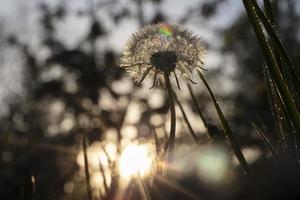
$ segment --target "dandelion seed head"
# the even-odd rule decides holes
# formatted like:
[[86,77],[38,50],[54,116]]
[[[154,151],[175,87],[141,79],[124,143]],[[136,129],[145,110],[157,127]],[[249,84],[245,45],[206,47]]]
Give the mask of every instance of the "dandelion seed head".
[[123,49],[121,60],[121,67],[125,68],[129,75],[133,77],[136,81],[141,82],[146,78],[152,78],[154,82],[164,82],[164,73],[168,73],[171,76],[176,76],[181,77],[186,81],[190,81],[193,71],[196,69],[202,69],[203,65],[203,61],[205,54],[205,49],[201,40],[189,30],[181,26],[165,24],[157,24],[153,25],[149,25],[145,27],[131,37]]
[[164,72],[169,72],[175,69],[176,66],[177,56],[175,51],[161,51],[153,53],[150,59],[150,63],[156,68]]

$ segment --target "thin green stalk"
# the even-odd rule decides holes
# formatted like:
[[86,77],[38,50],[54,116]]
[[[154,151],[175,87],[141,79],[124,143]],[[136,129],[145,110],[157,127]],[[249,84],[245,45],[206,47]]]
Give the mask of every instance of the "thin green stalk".
[[[291,75],[291,80],[296,90],[298,95],[300,95],[300,82],[297,76],[296,72],[292,63],[281,42],[276,32],[273,27],[274,27],[265,15],[256,2],[257,1],[253,1],[253,5],[255,9],[257,14],[264,26],[271,39],[274,44],[273,46],[274,46],[277,51],[286,63],[287,63],[288,67],[289,74]],[[268,11],[269,15],[272,15],[271,11]],[[268,10],[270,9],[268,3],[267,4]],[[270,20],[274,20],[272,16],[272,19]],[[265,2],[269,2],[267,1],[265,0]]]
[[[282,44],[277,34],[276,30],[274,30],[274,24],[273,26],[260,8],[254,0],[253,3],[253,4],[257,12],[257,14],[264,26],[271,39],[274,44],[273,46],[274,46],[277,51],[286,63],[287,63],[289,72],[291,76],[291,80],[299,96],[300,94],[300,83],[298,78],[294,67],[291,61]],[[270,11],[267,12],[270,13]]]
[[212,141],[217,141],[215,140],[216,136],[218,137],[221,135],[217,134],[220,132],[214,132],[212,133],[210,129],[211,126],[209,124],[206,120],[198,104],[192,88],[190,85],[191,84],[187,84],[192,100],[197,112],[201,119],[205,128],[206,128],[207,133]]
[[286,134],[284,131],[282,121],[280,118],[282,113],[282,111],[279,104],[280,99],[278,97],[277,92],[278,94],[277,89],[274,84],[270,75],[267,67],[264,67],[263,70],[264,77],[267,88],[269,104],[270,105],[272,114],[276,128],[277,132],[278,131],[281,143],[281,148],[286,151],[288,146],[287,143],[287,139]]
[[237,141],[230,128],[228,123],[223,114],[213,93],[204,77],[200,71],[197,71],[199,76],[204,84],[209,93],[212,100],[215,108],[217,112],[219,118],[221,122],[225,135],[229,142],[233,150],[245,173],[247,173],[249,168],[249,167],[245,158]]
[[[276,60],[282,74],[285,81],[288,81],[288,77],[287,72],[288,74],[286,67],[283,65],[281,56],[278,48],[274,48],[276,44],[276,40],[275,42],[273,38],[270,38],[269,41],[272,45],[272,49],[274,53],[274,56]],[[267,19],[270,23],[273,29],[277,36],[278,33],[278,30],[276,25],[275,20],[272,9],[272,6],[269,0],[264,0],[264,9],[266,14],[265,14]]]
[[192,89],[190,85],[191,84],[187,84],[189,91],[190,94],[194,105],[202,121],[204,126],[205,126],[206,129],[208,129],[208,124],[205,119],[201,110],[197,102],[196,98]]
[[86,135],[84,131],[83,132],[83,148],[84,162],[84,166],[86,181],[86,186],[88,198],[88,200],[92,200],[92,192],[90,179],[89,168],[88,159],[87,150],[87,146]]
[[243,0],[244,5],[248,14],[248,16],[251,22],[258,41],[261,48],[271,75],[275,82],[277,86],[280,93],[281,97],[285,104],[289,114],[292,120],[294,125],[297,130],[298,134],[300,133],[300,115],[296,105],[286,83],[283,78],[275,59],[272,53],[272,51],[267,41],[259,22],[257,18],[257,13],[254,4],[252,0]]
[[196,143],[198,143],[198,139],[197,136],[192,127],[184,110],[182,105],[177,97],[176,93],[173,91],[174,98],[180,109],[185,122],[186,123],[191,134]]
[[266,136],[260,128],[258,128],[258,126],[256,124],[252,123],[253,128],[257,131],[264,141],[267,147],[269,148],[273,155],[275,159],[280,160],[281,160],[280,157],[275,148],[272,144],[271,142]]
[[175,111],[174,98],[172,93],[172,89],[169,77],[169,73],[164,73],[164,77],[167,91],[168,93],[169,101],[169,105],[171,118],[170,131],[170,135],[168,145],[169,152],[168,157],[168,161],[171,163],[173,159],[174,153],[175,140],[176,122],[176,115]]
[[276,129],[279,133],[280,141],[280,145],[282,149],[286,154],[287,155],[291,155],[295,154],[296,151],[293,145],[292,139],[294,134],[293,133],[295,129],[294,128],[289,116],[287,112],[286,106],[284,104],[277,88],[276,87],[274,82],[271,77],[267,67],[265,67],[263,71],[264,73],[265,78],[268,91],[269,102],[270,104],[274,120],[276,127]]

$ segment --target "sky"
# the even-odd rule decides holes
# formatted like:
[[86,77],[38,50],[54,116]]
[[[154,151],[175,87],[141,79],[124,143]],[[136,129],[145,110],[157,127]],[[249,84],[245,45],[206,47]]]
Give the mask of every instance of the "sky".
[[[59,0],[12,0],[8,1],[2,0],[0,4],[0,34],[4,35],[11,33],[15,33],[20,39],[20,40],[30,44],[31,50],[38,55],[41,61],[48,56],[47,50],[43,49],[39,46],[40,37],[43,33],[39,29],[38,25],[40,14],[37,8],[38,3],[45,2],[50,5],[55,6]],[[223,38],[214,30],[226,27],[232,23],[234,19],[243,11],[242,2],[239,0],[234,0],[224,3],[216,16],[208,20],[199,22],[195,19],[185,25],[212,47],[208,52],[206,59],[206,64],[208,69],[212,69],[225,60],[229,60],[228,67],[229,72],[232,65],[232,60],[226,58],[217,51]],[[1,62],[0,75],[0,116],[5,114],[9,111],[7,106],[15,97],[24,95],[25,88],[23,86],[25,74],[23,69],[21,56],[16,50],[9,48],[1,48],[0,53]],[[97,14],[101,19],[105,19],[105,25],[109,30],[113,30],[105,41],[101,41],[100,48],[111,49],[120,52],[123,46],[133,32],[138,30],[138,23],[134,18],[126,19],[117,26],[109,20],[109,13],[126,6],[130,9],[135,9],[134,5],[131,0],[118,0],[116,6],[111,7],[110,0],[96,2],[107,3]],[[57,23],[57,37],[66,42],[69,48],[71,48],[77,45],[79,40],[84,37],[89,26],[89,19],[86,17],[77,17],[76,13],[81,9],[87,10],[90,8],[87,0],[72,0],[63,2],[73,12],[64,20]],[[174,23],[179,19],[192,7],[205,0],[191,0],[187,1],[169,0],[164,0],[160,8],[162,13],[166,15],[170,22]],[[154,8],[152,4],[146,1],[144,4],[145,20],[150,19],[153,15]],[[0,44],[5,47],[5,42],[0,39]],[[228,88],[230,88],[230,82],[228,82]]]

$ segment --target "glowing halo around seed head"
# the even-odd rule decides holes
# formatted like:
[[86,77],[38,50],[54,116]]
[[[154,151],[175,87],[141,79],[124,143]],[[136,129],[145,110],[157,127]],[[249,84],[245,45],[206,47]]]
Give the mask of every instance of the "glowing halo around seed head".
[[129,144],[122,152],[119,161],[119,172],[122,178],[126,180],[127,180],[133,176],[139,175],[143,177],[150,173],[151,169],[153,165],[154,157],[154,153],[153,149],[151,145],[141,144]]

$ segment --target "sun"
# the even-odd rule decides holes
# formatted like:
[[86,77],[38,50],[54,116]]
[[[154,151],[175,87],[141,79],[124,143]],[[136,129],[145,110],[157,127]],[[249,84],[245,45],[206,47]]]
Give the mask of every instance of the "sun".
[[153,166],[154,157],[154,153],[153,149],[151,145],[145,144],[129,144],[122,152],[119,161],[119,172],[122,178],[126,180],[132,178],[130,177],[138,175],[143,177],[150,173]]

